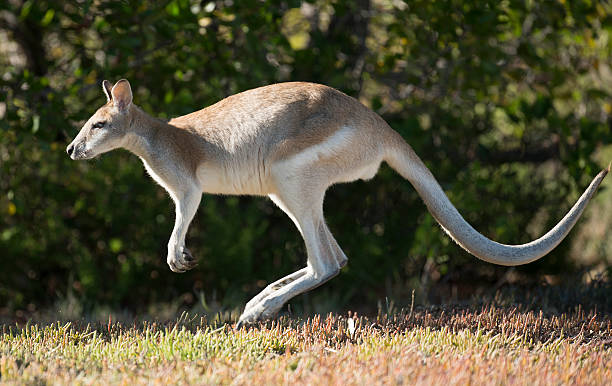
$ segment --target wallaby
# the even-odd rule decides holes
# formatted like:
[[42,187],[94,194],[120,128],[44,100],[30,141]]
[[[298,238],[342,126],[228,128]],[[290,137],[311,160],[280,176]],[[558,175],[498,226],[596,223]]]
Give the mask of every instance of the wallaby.
[[173,272],[183,272],[195,267],[196,261],[185,245],[187,229],[197,210],[203,193],[267,196],[290,217],[303,237],[307,252],[307,263],[305,267],[271,284],[248,302],[238,322],[239,326],[274,316],[288,300],[320,285],[335,276],[347,262],[347,258],[326,225],[323,214],[324,195],[328,187],[336,183],[372,179],[384,160],[414,186],[435,219],[457,244],[475,256],[487,262],[509,266],[529,263],[547,254],[562,241],[574,225],[611,167],[601,171],[567,214],[553,229],[535,241],[520,245],[506,245],[495,242],[482,235],[466,222],[449,200],[432,174],[408,144],[378,115],[355,99],[324,85],[300,82],[280,83],[254,89],[231,96],[211,106],[167,122],[151,117],[133,104],[130,83],[124,79],[112,86],[106,79],[101,85],[108,100],[84,125],[77,136],[66,149],[73,160],[89,159],[116,148],[125,148],[141,158],[148,172],[170,195],[176,206],[175,225],[168,244],[167,262]]

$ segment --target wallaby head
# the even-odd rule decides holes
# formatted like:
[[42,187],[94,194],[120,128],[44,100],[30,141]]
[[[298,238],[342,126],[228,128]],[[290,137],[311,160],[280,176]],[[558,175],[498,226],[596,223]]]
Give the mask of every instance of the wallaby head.
[[107,97],[107,103],[96,111],[93,115],[84,125],[77,136],[67,148],[68,155],[74,160],[89,159],[101,154],[122,146],[130,127],[132,104],[132,93],[130,85],[127,80],[121,79],[112,87],[110,82],[105,79],[102,83],[102,88]]

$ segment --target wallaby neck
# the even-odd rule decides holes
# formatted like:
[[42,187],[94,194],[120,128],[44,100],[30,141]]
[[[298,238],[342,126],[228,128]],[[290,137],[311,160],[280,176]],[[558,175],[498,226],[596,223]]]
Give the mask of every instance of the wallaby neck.
[[156,158],[156,145],[158,141],[159,134],[161,130],[171,130],[175,128],[159,119],[152,117],[133,104],[131,107],[130,116],[131,119],[129,131],[126,135],[123,147],[149,163]]

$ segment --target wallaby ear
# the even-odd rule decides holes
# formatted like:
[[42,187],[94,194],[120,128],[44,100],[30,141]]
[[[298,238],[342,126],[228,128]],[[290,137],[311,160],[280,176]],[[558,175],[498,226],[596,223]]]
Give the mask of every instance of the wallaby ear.
[[123,112],[127,110],[132,101],[132,93],[131,88],[129,82],[125,79],[121,79],[112,87],[111,92],[111,99],[113,103],[119,110]]
[[112,87],[111,83],[107,80],[103,80],[102,84],[102,88],[107,98],[107,102],[109,102],[112,100],[112,96],[111,91]]

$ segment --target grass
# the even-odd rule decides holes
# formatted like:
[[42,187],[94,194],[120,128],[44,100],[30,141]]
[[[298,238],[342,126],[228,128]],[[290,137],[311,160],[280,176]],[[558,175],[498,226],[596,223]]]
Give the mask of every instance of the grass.
[[352,314],[316,316],[303,320],[285,317],[246,329],[235,330],[232,324],[210,323],[203,317],[184,313],[178,320],[163,323],[146,321],[91,323],[83,321],[3,325],[0,340],[0,381],[8,383],[101,384],[175,384],[201,383],[208,384],[286,384],[296,382],[306,384],[561,384],[612,384],[612,328],[609,317],[577,308],[570,312],[550,315],[534,311],[521,311],[518,307],[481,306],[433,307],[384,313],[372,318]]

